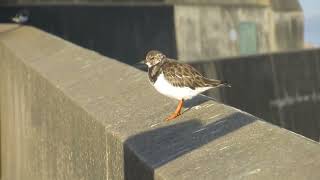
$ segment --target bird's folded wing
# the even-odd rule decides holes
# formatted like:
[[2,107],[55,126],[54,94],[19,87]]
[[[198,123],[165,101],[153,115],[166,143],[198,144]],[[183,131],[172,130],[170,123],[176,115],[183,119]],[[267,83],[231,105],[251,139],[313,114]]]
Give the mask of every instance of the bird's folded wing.
[[206,78],[201,75],[196,69],[191,66],[187,64],[181,64],[174,62],[167,62],[167,63],[163,65],[163,72],[165,77],[173,86],[180,87],[188,87],[192,89],[194,89],[200,87],[207,87],[214,86],[221,83],[220,81]]

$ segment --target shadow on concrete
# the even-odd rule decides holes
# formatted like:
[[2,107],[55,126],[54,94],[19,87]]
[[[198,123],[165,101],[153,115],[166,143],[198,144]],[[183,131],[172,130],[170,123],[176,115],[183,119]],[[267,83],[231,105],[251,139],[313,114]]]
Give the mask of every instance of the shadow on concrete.
[[[300,134],[316,141],[320,140],[320,80],[320,49],[310,49],[306,50],[299,50],[287,52],[280,52],[239,57],[228,58],[217,60],[208,60],[200,62],[194,62],[192,65],[209,78],[214,78],[211,74],[217,73],[217,79],[227,80],[232,84],[232,88],[219,89],[222,102],[229,105],[237,108],[261,118],[269,122]],[[209,91],[206,95],[213,96],[216,94]]]
[[216,101],[218,100],[212,97],[211,97],[201,94],[198,95],[189,100],[186,100],[184,104],[184,108],[191,108],[198,105],[203,104],[205,102],[210,101],[208,100]]
[[181,156],[194,150],[223,136],[233,132],[255,121],[256,117],[243,114],[237,112],[220,120],[213,122],[209,124],[205,124],[201,121],[196,119],[182,122],[177,122],[171,125],[142,133],[129,138],[125,143],[124,148],[125,179],[130,180],[135,180],[154,179],[154,170],[159,167],[160,167]]

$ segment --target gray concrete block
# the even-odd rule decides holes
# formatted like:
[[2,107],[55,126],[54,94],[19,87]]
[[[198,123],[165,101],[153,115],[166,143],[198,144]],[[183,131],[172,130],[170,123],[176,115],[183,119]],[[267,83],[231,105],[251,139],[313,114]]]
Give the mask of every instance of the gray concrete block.
[[219,79],[227,80],[232,84],[232,88],[222,88],[218,90],[211,90],[206,93],[214,98],[218,92],[221,101],[262,118],[272,123],[288,129],[318,141],[320,136],[318,123],[320,124],[319,118],[317,118],[320,114],[316,108],[319,104],[319,75],[318,71],[320,62],[319,59],[319,49],[306,50],[248,56],[229,58],[218,60],[212,59],[211,61],[195,62],[193,64],[197,69],[204,73],[207,77]]
[[203,97],[187,102],[183,116],[172,122],[163,122],[164,118],[174,109],[177,102],[159,94],[149,84],[146,73],[112,59],[100,55],[28,26],[17,27],[1,24],[0,29],[13,30],[0,33],[0,97],[2,179],[140,179],[240,179],[318,179],[320,164],[319,144],[295,134],[264,122],[246,113]]
[[[238,4],[234,1],[224,1],[226,4],[220,4],[212,0],[210,5],[201,6],[200,3],[193,6],[178,3],[174,7],[175,25],[178,59],[183,61],[190,62],[198,60],[208,60],[240,55],[248,55],[241,49],[253,48],[250,53],[255,54],[296,49],[302,49],[304,42],[303,37],[303,13],[298,9],[290,11],[273,9],[272,3],[270,2],[263,6],[259,5],[258,1],[251,1],[251,6],[242,1]],[[286,4],[281,3],[276,7],[281,6],[286,7]],[[247,24],[252,26],[245,26]]]

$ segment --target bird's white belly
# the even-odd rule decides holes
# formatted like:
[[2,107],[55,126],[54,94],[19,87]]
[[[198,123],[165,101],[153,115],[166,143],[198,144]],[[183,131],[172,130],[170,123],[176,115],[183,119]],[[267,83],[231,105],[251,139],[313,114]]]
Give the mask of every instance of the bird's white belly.
[[169,97],[180,100],[183,99],[190,99],[195,96],[211,88],[211,87],[198,88],[194,89],[194,90],[188,87],[176,87],[172,85],[165,79],[163,74],[160,74],[157,79],[155,83],[153,85],[158,92]]

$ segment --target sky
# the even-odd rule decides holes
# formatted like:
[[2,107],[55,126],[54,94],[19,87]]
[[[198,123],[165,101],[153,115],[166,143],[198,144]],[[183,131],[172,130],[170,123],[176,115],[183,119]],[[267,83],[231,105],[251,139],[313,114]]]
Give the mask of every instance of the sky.
[[315,16],[320,15],[319,6],[320,8],[320,1],[318,0],[299,0],[302,7],[304,11],[306,19],[307,18],[309,18]]
[[305,40],[306,42],[311,43],[317,46],[320,46],[320,10],[319,12],[320,4],[320,0],[299,0],[304,12],[305,34],[304,32]]

